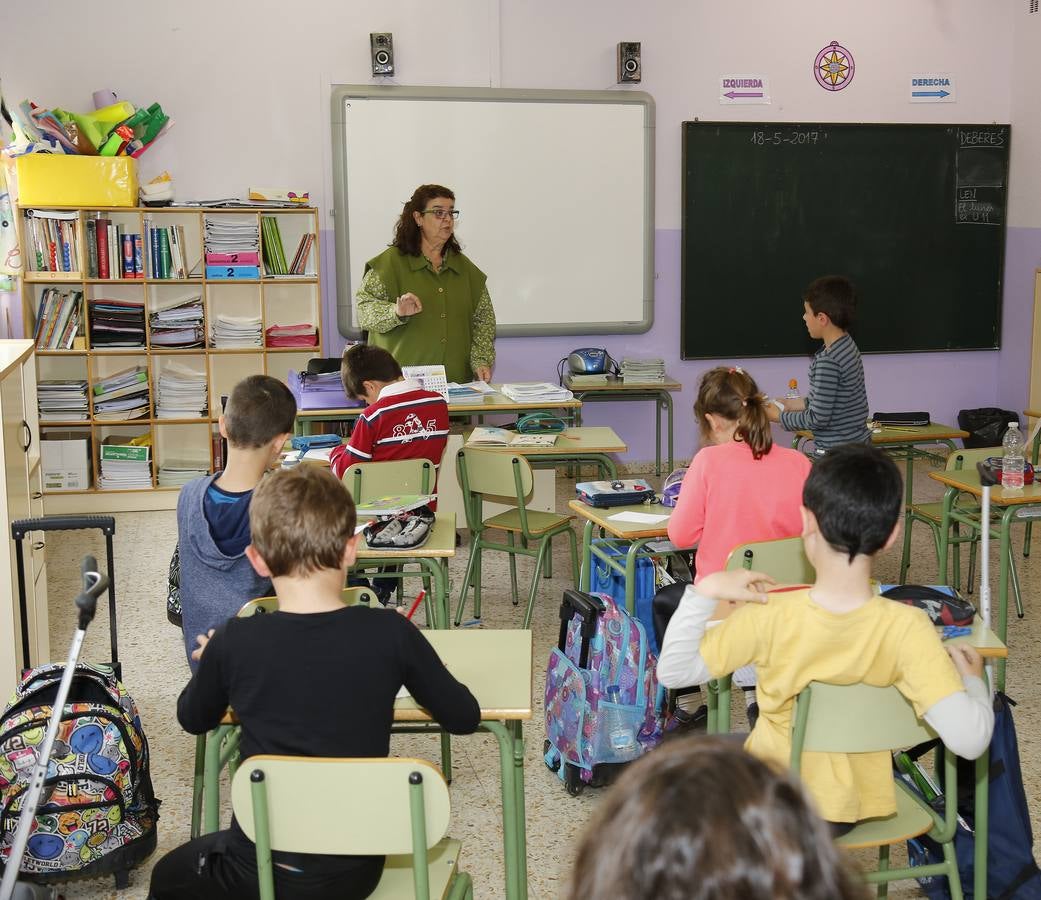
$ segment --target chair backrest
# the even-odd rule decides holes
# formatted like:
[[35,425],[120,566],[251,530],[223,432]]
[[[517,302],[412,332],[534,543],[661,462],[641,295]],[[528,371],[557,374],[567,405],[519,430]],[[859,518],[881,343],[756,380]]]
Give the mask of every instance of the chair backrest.
[[[516,496],[519,502],[530,496],[533,490],[533,476],[531,466],[525,457],[501,451],[472,448],[463,448],[459,453],[458,459],[464,463],[466,480],[469,490],[476,493],[512,498]],[[517,474],[519,474],[519,496]]]
[[[244,604],[237,613],[237,617],[249,617],[253,615],[277,611],[279,607],[277,596],[253,599]],[[341,599],[345,606],[352,606],[360,603],[371,604],[377,600],[373,591],[366,587],[360,586],[358,587],[347,587],[342,590]]]
[[815,570],[806,558],[801,537],[745,543],[734,548],[728,557],[725,568],[729,571],[743,568],[758,571],[769,575],[781,584],[812,584],[815,580]]
[[404,758],[317,758],[259,755],[242,761],[232,782],[232,806],[240,826],[250,839],[256,840],[253,785],[262,782],[267,801],[267,815],[271,849],[292,852],[349,855],[387,855],[408,854],[413,852],[412,809],[416,801],[410,796],[414,781],[421,792],[426,847],[434,846],[447,832],[450,814],[449,790],[439,770],[429,761]]
[[812,682],[798,695],[793,723],[792,764],[798,769],[799,758],[796,751],[847,753],[883,751],[907,747],[932,740],[937,736],[923,721],[919,720],[910,702],[893,686],[879,687],[863,684],[839,685]]
[[956,449],[948,455],[945,467],[947,471],[966,469],[974,469],[976,463],[992,456],[1003,456],[1003,447]]
[[389,495],[414,494],[421,495],[430,493],[435,483],[434,469],[430,461],[424,458],[363,463],[351,465],[344,473],[341,480],[357,504]]

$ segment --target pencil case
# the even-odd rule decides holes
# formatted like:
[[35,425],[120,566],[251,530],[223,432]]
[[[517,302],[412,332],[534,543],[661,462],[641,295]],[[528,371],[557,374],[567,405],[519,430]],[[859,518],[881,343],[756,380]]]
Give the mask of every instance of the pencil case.
[[655,494],[651,485],[645,479],[629,479],[625,480],[584,482],[575,484],[577,499],[591,506],[601,508],[654,502]]
[[871,418],[877,424],[883,426],[927,426],[932,423],[929,412],[878,412],[873,414]]
[[294,450],[301,450],[306,452],[307,450],[340,446],[341,440],[340,436],[335,434],[319,434],[317,435],[307,435],[293,436],[291,439],[291,445]]

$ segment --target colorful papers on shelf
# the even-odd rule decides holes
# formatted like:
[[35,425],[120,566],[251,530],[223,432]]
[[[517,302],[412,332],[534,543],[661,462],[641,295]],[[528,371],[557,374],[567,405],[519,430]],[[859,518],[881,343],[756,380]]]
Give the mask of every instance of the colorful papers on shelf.
[[34,330],[34,341],[37,350],[71,349],[77,333],[80,328],[82,313],[82,290],[64,291],[54,288],[48,288],[41,293]]
[[316,346],[318,342],[318,335],[316,327],[309,323],[291,325],[273,325],[267,328],[265,332],[266,346],[272,348],[286,347],[307,348]]

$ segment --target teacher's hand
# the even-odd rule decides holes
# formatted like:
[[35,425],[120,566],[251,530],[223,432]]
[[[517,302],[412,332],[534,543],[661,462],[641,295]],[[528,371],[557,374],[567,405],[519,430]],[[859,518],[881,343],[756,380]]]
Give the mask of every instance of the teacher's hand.
[[395,313],[400,317],[405,317],[415,315],[422,311],[422,303],[419,297],[413,293],[409,292],[402,295],[396,300],[395,307]]
[[474,370],[475,379],[480,381],[489,382],[491,378],[492,370],[490,366],[477,366]]

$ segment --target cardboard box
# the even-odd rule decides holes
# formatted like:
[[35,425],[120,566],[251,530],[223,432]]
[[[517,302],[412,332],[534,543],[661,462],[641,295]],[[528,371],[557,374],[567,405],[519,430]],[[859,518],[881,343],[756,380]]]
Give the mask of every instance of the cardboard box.
[[123,461],[146,462],[150,460],[151,447],[146,445],[142,446],[131,445],[119,443],[123,438],[113,436],[104,439],[100,449],[100,460],[105,461]]
[[41,465],[44,491],[68,491],[89,489],[91,485],[90,458],[90,432],[60,432],[52,431],[46,433],[41,443]]
[[101,157],[47,154],[30,154],[16,158],[16,168],[18,187],[18,202],[21,207],[46,206],[135,207],[138,201],[138,184],[137,161],[130,157]]

